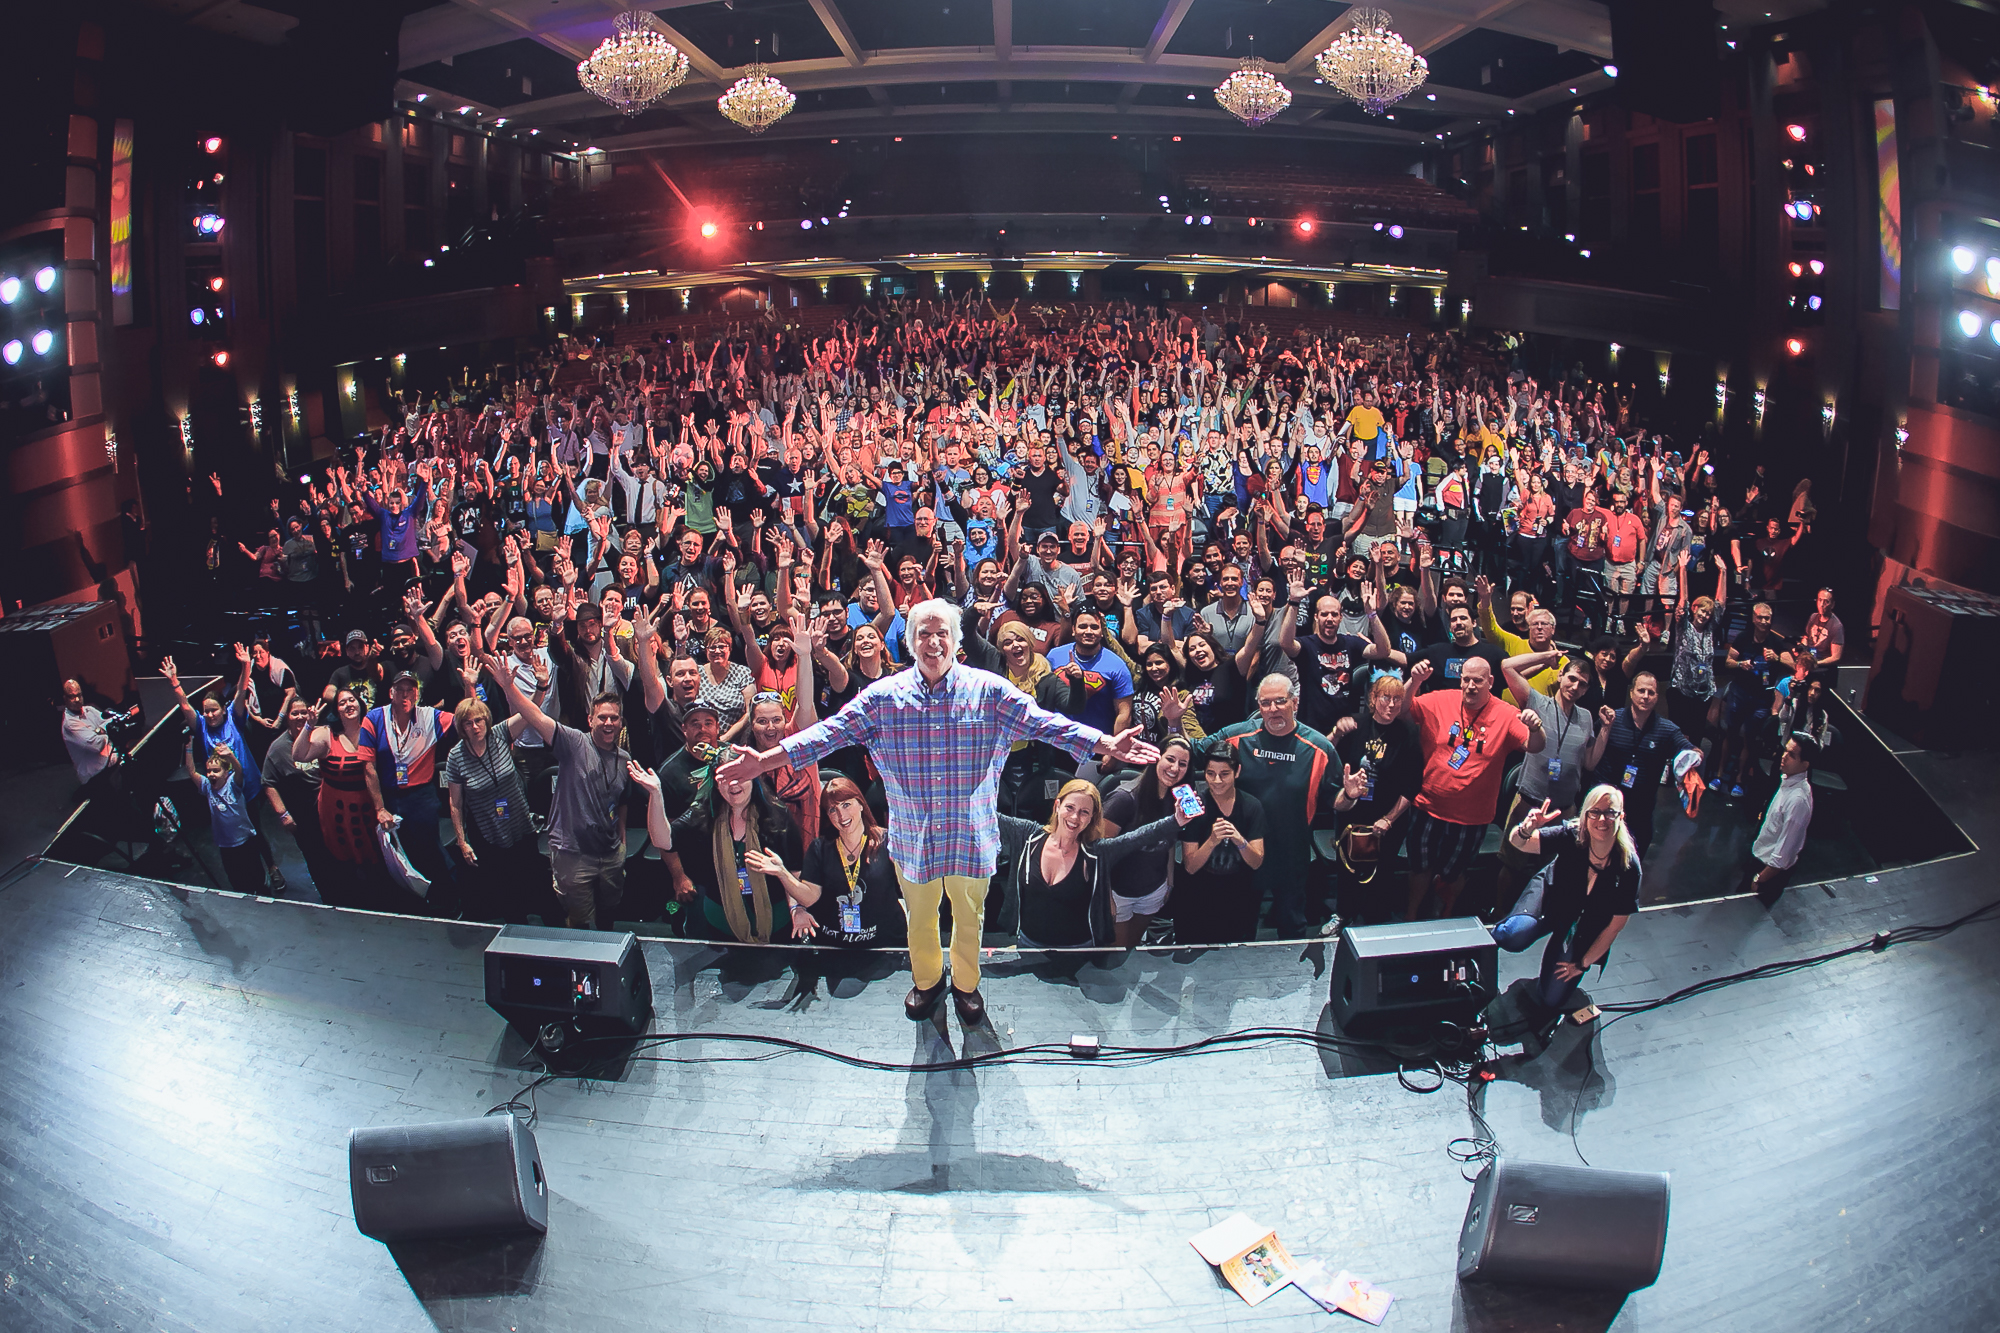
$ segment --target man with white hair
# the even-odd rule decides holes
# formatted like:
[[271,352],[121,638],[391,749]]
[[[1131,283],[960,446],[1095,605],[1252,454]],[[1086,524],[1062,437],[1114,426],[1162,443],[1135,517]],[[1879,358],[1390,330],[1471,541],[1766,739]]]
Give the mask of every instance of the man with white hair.
[[948,896],[952,905],[951,979],[960,1021],[975,1025],[985,1017],[977,982],[985,897],[999,847],[997,778],[1014,741],[1041,740],[1081,759],[1097,754],[1144,766],[1159,757],[1137,726],[1111,735],[1043,709],[1002,677],[959,665],[961,611],[946,600],[934,599],[913,606],[906,618],[917,670],[890,674],[870,685],[833,716],[761,752],[743,749],[716,770],[717,781],[748,780],[787,763],[799,770],[846,746],[866,746],[881,775],[889,808],[888,844],[908,910],[913,989],[906,998],[906,1013],[915,1021],[930,1015],[945,983],[939,920],[940,902]]
[[1325,875],[1313,873],[1311,835],[1319,797],[1330,772],[1338,785],[1340,769],[1334,742],[1320,732],[1299,722],[1300,689],[1297,683],[1281,673],[1264,676],[1256,691],[1257,718],[1221,729],[1210,742],[1234,746],[1242,764],[1237,787],[1258,799],[1268,820],[1264,859],[1255,873],[1259,894],[1268,893],[1272,902],[1268,922],[1283,938],[1302,935],[1320,922]]

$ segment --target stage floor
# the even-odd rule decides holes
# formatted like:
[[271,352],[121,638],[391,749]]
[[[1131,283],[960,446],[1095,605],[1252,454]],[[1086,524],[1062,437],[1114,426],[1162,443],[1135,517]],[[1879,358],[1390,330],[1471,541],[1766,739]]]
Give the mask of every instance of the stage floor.
[[[1187,1245],[1188,1236],[1238,1210],[1275,1227],[1291,1249],[1358,1272],[1399,1294],[1385,1327],[1402,1330],[1992,1328],[2000,1325],[2000,1179],[1997,923],[1728,990],[1617,1023],[1591,1049],[1576,1142],[1594,1165],[1673,1172],[1673,1215],[1659,1284],[1624,1301],[1459,1287],[1452,1273],[1468,1190],[1445,1145],[1471,1129],[1458,1088],[1420,1097],[1386,1073],[1343,1077],[1303,1044],[1214,1054],[1138,1067],[1005,1065],[973,1073],[880,1073],[718,1042],[667,1048],[728,1063],[635,1063],[622,1081],[543,1088],[537,1132],[554,1198],[545,1240],[387,1248],[354,1231],[344,1149],[348,1128],[474,1116],[519,1090],[521,1044],[483,1003],[481,953],[493,930],[252,899],[42,862],[0,888],[0,1328],[38,1329],[759,1329],[823,1325],[920,1330],[1318,1327],[1331,1318],[1294,1291],[1248,1308]],[[989,975],[990,1035],[904,1020],[902,973],[818,985],[804,997],[776,958],[727,959],[696,945],[647,942],[662,1030],[770,1033],[881,1060],[919,1062],[1093,1031],[1109,1043],[1163,1045],[1252,1025],[1319,1026],[1326,998],[1324,945],[1277,944],[1027,967],[1000,955]],[[1769,914],[1752,899],[1650,910],[1631,923],[1593,994],[1599,1001],[1655,996],[1699,979],[1840,946],[1880,929],[1949,920],[1993,895],[1992,856],[1985,854],[1791,893]],[[1510,1156],[1573,1163],[1569,1121],[1586,1073],[1582,1031],[1566,1024],[1553,1045],[1488,1087],[1485,1114]],[[1995,819],[1991,770],[1925,757],[1934,787],[1978,839]],[[1528,975],[1534,954],[1507,958],[1506,979]]]

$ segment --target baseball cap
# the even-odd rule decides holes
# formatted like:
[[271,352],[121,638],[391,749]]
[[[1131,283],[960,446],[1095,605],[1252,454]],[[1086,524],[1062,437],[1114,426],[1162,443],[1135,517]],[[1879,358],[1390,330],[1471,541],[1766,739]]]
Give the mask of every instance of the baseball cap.
[[719,718],[720,714],[718,709],[715,705],[704,698],[699,696],[682,708],[682,718],[697,712],[705,712]]
[[590,602],[583,602],[576,610],[575,617],[578,621],[589,620],[596,620],[601,623],[603,616],[602,609],[598,604]]
[[396,673],[389,683],[390,688],[392,689],[406,682],[421,689],[422,681],[413,671],[403,670]]
[[366,631],[359,629],[353,629],[345,636],[344,643],[349,645],[358,643],[365,645],[369,642],[370,638]]

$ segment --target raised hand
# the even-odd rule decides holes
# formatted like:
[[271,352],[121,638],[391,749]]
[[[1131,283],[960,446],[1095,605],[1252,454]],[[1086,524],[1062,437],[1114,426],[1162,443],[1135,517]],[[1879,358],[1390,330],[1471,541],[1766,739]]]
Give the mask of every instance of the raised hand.
[[1608,727],[1612,726],[1616,720],[1616,712],[1608,705],[1602,705],[1598,711],[1600,721],[1603,726]]
[[162,658],[160,665],[160,672],[169,682],[173,686],[177,688],[179,683],[177,669],[173,657],[169,655]]
[[238,663],[249,663],[250,655],[246,647],[241,642],[232,643],[233,656]]
[[1434,671],[1434,665],[1428,659],[1417,663],[1411,670],[1408,685],[1411,690],[1417,689],[1430,678]]
[[629,780],[650,794],[658,793],[662,787],[658,774],[629,759],[627,766]]
[[1365,770],[1358,770],[1350,766],[1343,765],[1341,784],[1342,794],[1351,801],[1359,801],[1366,796],[1368,787],[1368,776]]

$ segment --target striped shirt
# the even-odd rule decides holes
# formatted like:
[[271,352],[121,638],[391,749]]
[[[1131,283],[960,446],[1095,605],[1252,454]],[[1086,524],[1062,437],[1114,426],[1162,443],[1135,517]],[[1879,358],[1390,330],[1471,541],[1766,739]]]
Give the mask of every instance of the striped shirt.
[[888,848],[909,881],[922,883],[947,875],[982,877],[993,874],[999,848],[997,780],[1013,742],[1039,739],[1082,759],[1104,738],[1102,732],[1036,706],[1028,696],[997,676],[958,664],[933,687],[917,669],[895,673],[868,686],[837,714],[780,743],[795,769],[813,763],[846,746],[866,746],[881,773],[889,810]]

